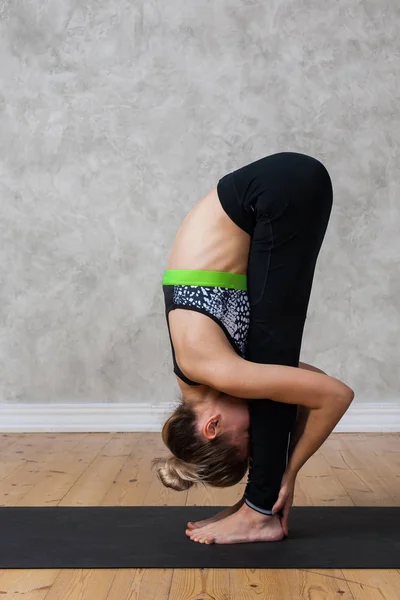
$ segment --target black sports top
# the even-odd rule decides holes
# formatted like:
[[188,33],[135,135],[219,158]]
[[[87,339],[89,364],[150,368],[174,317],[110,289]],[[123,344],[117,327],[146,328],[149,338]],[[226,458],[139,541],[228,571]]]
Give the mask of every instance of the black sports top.
[[[164,284],[164,282],[172,279],[170,274],[174,274],[172,281],[176,279],[176,271],[167,271],[163,280],[163,287],[166,311],[165,311],[173,358],[174,373],[188,385],[201,385],[191,380],[184,375],[178,366],[172,341],[168,317],[170,311],[177,308],[190,310],[199,312],[208,316],[220,325],[236,352],[243,357],[245,355],[247,336],[250,320],[250,307],[246,289],[236,289],[232,287],[223,287],[211,285]],[[244,287],[245,275],[222,273],[219,275],[242,277],[241,287]],[[193,274],[197,273],[210,274],[219,272],[193,271]],[[206,275],[205,280],[211,281],[212,277]],[[188,270],[180,272],[187,274]],[[226,283],[226,277],[221,278]],[[221,280],[218,276],[215,281]],[[238,279],[235,283],[238,287]]]

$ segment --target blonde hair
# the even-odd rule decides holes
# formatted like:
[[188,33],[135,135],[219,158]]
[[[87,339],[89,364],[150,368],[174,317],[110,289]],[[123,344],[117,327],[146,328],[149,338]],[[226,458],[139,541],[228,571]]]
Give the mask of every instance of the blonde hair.
[[155,458],[152,462],[152,467],[157,467],[157,475],[163,485],[178,491],[186,490],[195,484],[207,484],[216,487],[228,487],[236,484],[245,476],[248,466],[248,459],[239,459],[239,449],[231,443],[227,435],[223,433],[211,440],[204,439],[196,428],[197,417],[191,405],[187,404],[181,398],[181,402],[164,424],[162,430],[162,438],[164,443],[174,456],[167,458]]

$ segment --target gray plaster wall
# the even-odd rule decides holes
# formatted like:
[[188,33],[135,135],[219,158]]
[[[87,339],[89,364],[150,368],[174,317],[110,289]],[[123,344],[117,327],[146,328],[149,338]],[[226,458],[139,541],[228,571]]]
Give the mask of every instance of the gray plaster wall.
[[0,403],[133,402],[161,403],[175,399],[177,393],[164,315],[161,281],[173,238],[185,214],[224,174],[268,154],[281,151],[305,152],[322,160],[330,172],[334,186],[334,209],[317,267],[304,336],[302,358],[353,386],[357,402],[399,401],[400,313],[400,217],[400,118],[400,8],[397,0],[267,0],[191,0],[59,0],[3,0],[0,5],[0,313]]

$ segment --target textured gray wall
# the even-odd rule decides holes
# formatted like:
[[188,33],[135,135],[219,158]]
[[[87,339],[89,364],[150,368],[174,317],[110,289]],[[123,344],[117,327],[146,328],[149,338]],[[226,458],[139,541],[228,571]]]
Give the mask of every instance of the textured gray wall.
[[228,172],[268,154],[286,150],[310,153],[324,162],[331,174],[335,195],[331,221],[317,267],[301,357],[352,385],[359,401],[398,401],[400,340],[399,205],[400,8],[397,0],[270,0],[266,2],[246,0],[168,0],[67,0],[45,3],[40,0],[3,0],[0,5],[0,275],[1,279],[0,402],[162,402],[172,400],[177,392],[163,311],[161,280],[174,234],[186,212]]

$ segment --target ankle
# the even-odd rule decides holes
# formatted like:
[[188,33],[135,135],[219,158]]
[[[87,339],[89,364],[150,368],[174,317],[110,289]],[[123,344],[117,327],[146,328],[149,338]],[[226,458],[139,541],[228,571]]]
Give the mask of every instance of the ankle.
[[261,513],[254,509],[250,508],[245,502],[241,508],[241,509],[246,515],[248,518],[258,523],[266,523],[270,522],[275,519],[276,519],[277,515],[268,515]]

